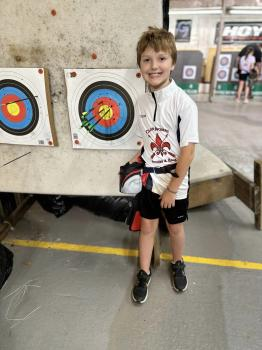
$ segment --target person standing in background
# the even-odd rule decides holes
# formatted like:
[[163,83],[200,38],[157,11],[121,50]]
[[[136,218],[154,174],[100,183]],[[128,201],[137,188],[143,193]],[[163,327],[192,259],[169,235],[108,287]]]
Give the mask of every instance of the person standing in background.
[[245,55],[240,58],[239,65],[239,83],[236,100],[238,102],[240,102],[241,94],[245,86],[245,94],[244,103],[248,103],[249,102],[248,97],[250,89],[249,80],[248,78],[251,70],[255,67],[256,59],[255,61],[254,50],[252,47],[248,48]]
[[[262,47],[262,43],[256,44],[258,43],[252,43],[248,45],[247,45],[244,47],[242,49],[239,53],[237,59],[237,65],[239,69],[239,63],[241,58],[247,54],[247,50],[251,48],[253,49],[255,60],[255,67],[257,71],[257,74],[260,75],[262,66],[261,67],[262,55],[261,49]],[[252,80],[250,80],[249,83],[249,98],[253,98],[252,91]]]

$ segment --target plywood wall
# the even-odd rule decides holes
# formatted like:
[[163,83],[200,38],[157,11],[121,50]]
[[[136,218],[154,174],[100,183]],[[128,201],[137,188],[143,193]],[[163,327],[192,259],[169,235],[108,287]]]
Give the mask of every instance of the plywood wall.
[[[1,6],[0,37],[1,54],[0,59],[0,67],[43,67],[49,70],[53,114],[58,141],[58,147],[49,148],[34,146],[21,146],[0,144],[0,191],[35,193],[99,195],[118,195],[118,178],[117,174],[119,165],[130,158],[133,151],[115,150],[72,150],[66,95],[66,89],[63,68],[136,68],[135,48],[138,37],[149,25],[162,26],[162,0],[59,0],[55,1],[43,0],[8,0]],[[10,163],[14,158],[20,158]]]

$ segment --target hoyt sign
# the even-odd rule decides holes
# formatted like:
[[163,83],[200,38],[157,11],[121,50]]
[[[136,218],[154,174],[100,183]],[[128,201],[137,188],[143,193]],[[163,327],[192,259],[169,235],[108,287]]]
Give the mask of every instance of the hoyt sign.
[[[262,41],[262,22],[225,22],[224,26],[223,35],[223,43],[246,42],[257,42]],[[219,28],[219,22],[217,25],[215,42],[217,42],[218,38]]]

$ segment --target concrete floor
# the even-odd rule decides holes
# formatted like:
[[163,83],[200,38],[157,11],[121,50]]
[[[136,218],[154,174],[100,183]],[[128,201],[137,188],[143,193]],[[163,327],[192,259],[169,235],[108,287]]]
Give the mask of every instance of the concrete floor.
[[[186,224],[187,240],[185,255],[189,285],[188,292],[178,295],[172,290],[168,274],[168,261],[162,261],[160,267],[154,269],[147,303],[138,306],[131,303],[130,294],[137,266],[136,257],[117,255],[118,249],[111,254],[98,248],[94,253],[16,246],[10,247],[15,255],[14,269],[4,288],[0,292],[0,350],[60,350],[81,350],[85,349],[108,350],[139,349],[212,350],[257,350],[262,348],[262,293],[262,232],[255,229],[253,213],[235,197],[190,210],[190,219]],[[262,158],[262,137],[261,101],[257,98],[248,105],[235,105],[231,98],[219,97],[211,104],[197,97],[200,114],[199,120],[201,143],[252,179],[253,173],[253,158]],[[136,250],[138,234],[129,232],[125,224],[95,215],[85,210],[75,207],[58,219],[35,203],[10,234],[7,239],[42,241],[80,245]],[[261,263],[256,270],[219,266],[221,259],[236,260]],[[169,252],[168,235],[161,235],[162,252]],[[192,257],[208,258],[206,264],[189,262]]]

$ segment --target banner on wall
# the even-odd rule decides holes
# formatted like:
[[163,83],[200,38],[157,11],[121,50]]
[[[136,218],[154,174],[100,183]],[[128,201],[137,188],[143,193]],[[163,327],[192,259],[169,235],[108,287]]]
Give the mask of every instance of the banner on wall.
[[178,42],[190,42],[191,32],[192,21],[190,20],[178,20],[176,21],[175,40]]
[[[262,22],[225,22],[224,27],[222,39],[224,44],[241,43],[257,42],[262,40]],[[217,43],[219,34],[219,29],[220,23],[217,23],[216,30],[215,39],[215,43]]]

